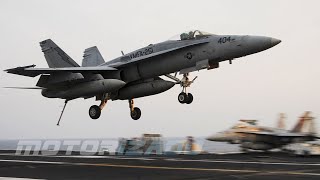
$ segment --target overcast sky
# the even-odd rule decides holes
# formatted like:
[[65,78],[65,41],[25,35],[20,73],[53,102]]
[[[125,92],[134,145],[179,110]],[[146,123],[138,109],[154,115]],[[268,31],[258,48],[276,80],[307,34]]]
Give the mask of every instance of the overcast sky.
[[[39,67],[48,67],[38,42],[48,38],[53,39],[63,50],[81,65],[83,49],[96,45],[106,60],[110,60],[121,55],[121,50],[127,53],[149,44],[164,41],[175,35],[190,29],[198,29],[217,34],[262,35],[281,39],[282,43],[266,51],[238,59],[231,65],[226,62],[222,63],[219,69],[205,70],[191,74],[191,77],[199,76],[190,89],[195,99],[191,105],[181,105],[176,99],[182,88],[177,86],[164,93],[154,96],[137,99],[134,104],[142,110],[142,118],[136,122],[131,119],[127,101],[108,102],[99,120],[92,120],[88,114],[88,108],[94,104],[100,104],[92,99],[86,100],[80,99],[69,102],[60,127],[55,126],[63,106],[63,100],[43,98],[39,90],[18,90],[0,89],[0,138],[86,138],[125,137],[138,136],[143,133],[162,133],[165,137],[174,136],[206,136],[230,127],[240,119],[258,119],[262,125],[275,126],[278,113],[283,112],[287,114],[287,127],[291,129],[299,116],[306,110],[313,111],[314,116],[320,117],[320,61],[319,57],[320,47],[320,0],[227,0],[189,1],[185,0],[177,1],[170,0],[152,1],[148,0],[138,1],[96,1],[92,0],[80,1],[57,0],[53,1],[39,0],[18,1],[12,0],[0,0],[0,47],[1,55],[0,66],[1,70],[18,66],[35,64]],[[1,72],[0,87],[9,86],[35,86],[38,79],[8,74]]]

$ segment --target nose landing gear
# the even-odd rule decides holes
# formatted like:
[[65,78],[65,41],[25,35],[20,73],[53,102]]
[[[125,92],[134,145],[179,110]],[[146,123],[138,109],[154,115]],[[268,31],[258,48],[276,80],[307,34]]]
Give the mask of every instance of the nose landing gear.
[[191,104],[193,100],[193,95],[191,93],[187,93],[187,87],[191,87],[189,86],[194,82],[197,77],[197,75],[191,82],[188,77],[189,75],[189,73],[185,73],[187,74],[183,74],[183,77],[180,84],[182,87],[183,88],[181,93],[178,96],[178,100],[181,104],[185,103],[187,104]]
[[189,86],[196,80],[197,76],[191,81],[190,82],[189,77],[188,79],[189,73],[185,73],[184,75],[183,73],[183,78],[181,80],[179,79],[175,76],[170,75],[166,75],[167,77],[176,81],[178,85],[179,83],[183,89],[181,93],[178,96],[178,101],[182,104],[191,104],[193,101],[193,95],[191,93],[187,93],[187,87],[191,87]]

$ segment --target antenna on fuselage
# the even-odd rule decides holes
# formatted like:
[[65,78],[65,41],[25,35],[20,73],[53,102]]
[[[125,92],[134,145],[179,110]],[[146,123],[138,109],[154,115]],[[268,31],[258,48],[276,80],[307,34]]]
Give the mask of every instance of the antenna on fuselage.
[[60,116],[58,121],[57,126],[59,126],[60,122],[61,119],[65,109],[68,102],[68,100],[65,100],[65,103]]
[[121,51],[122,55],[124,55],[124,53],[125,52]]

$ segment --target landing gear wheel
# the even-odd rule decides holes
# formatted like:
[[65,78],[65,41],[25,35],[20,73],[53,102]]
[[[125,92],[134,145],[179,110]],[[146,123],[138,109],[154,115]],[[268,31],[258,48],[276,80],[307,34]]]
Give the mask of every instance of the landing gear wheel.
[[134,107],[130,114],[132,119],[134,120],[138,120],[141,116],[141,111],[138,107]]
[[186,93],[182,92],[178,95],[178,100],[181,104],[186,103],[186,102],[188,98]]
[[193,101],[193,95],[190,93],[187,94],[187,99],[186,104],[191,104]]
[[95,105],[94,105],[90,107],[89,110],[89,116],[93,119],[98,119],[99,118],[101,114],[101,110],[99,106]]

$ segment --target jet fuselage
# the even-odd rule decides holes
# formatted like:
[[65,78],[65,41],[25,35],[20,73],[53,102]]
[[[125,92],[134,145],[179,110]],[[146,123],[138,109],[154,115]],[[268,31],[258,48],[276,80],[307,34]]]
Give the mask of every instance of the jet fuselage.
[[[129,82],[138,80],[151,78],[163,75],[180,71],[186,69],[195,67],[202,68],[209,68],[210,65],[218,65],[219,62],[230,60],[262,51],[272,47],[281,42],[280,40],[268,37],[260,36],[249,36],[227,35],[211,35],[203,38],[186,40],[171,40],[156,44],[150,44],[150,45],[127,54],[106,63],[102,65],[112,66],[122,62],[129,61],[145,56],[149,56],[155,53],[157,53],[175,48],[178,50],[171,51],[162,55],[151,57],[146,60],[131,65],[127,65],[121,68],[121,77],[125,82]],[[178,49],[180,47],[189,46],[189,47]]]

